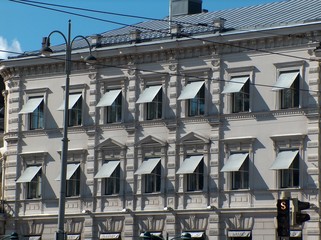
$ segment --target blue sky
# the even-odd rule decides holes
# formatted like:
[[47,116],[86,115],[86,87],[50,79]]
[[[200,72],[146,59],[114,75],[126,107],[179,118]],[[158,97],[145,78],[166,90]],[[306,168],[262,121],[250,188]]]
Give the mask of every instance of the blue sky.
[[[67,27],[69,18],[72,22],[72,36],[81,35],[86,36],[103,32],[120,27],[122,26],[71,15],[66,13],[62,13],[10,1],[11,0],[0,0],[0,10],[1,8],[0,21],[0,59],[6,58],[7,54],[1,52],[1,50],[6,50],[16,52],[30,51],[40,49],[43,36],[47,36],[52,30],[59,30],[67,35]],[[168,16],[169,0],[32,0],[41,2],[97,10],[161,19]],[[212,11],[241,7],[280,1],[283,0],[203,0],[203,8]],[[110,15],[76,11],[78,13],[104,19],[127,24],[131,24],[144,21],[141,19],[118,17]],[[64,42],[58,34],[57,39],[52,38],[52,44]],[[64,9],[62,10],[75,12],[75,10]]]

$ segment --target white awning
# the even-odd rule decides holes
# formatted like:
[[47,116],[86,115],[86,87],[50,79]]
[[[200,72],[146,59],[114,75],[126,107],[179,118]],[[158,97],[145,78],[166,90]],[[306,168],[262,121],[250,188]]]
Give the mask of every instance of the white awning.
[[203,81],[198,81],[196,82],[192,82],[188,83],[182,91],[178,99],[178,100],[182,100],[193,99],[197,94],[200,90],[204,83]]
[[[69,101],[68,108],[69,110],[73,108],[73,107],[80,98],[83,95],[81,94],[70,94],[69,97]],[[60,111],[64,111],[65,103],[65,102],[64,100],[62,104],[58,109]]]
[[140,94],[139,98],[136,103],[147,103],[152,102],[162,87],[161,85],[159,86],[151,86],[147,88]]
[[249,79],[249,77],[234,77],[236,78],[232,78],[224,88],[225,89],[221,92],[224,94],[231,93],[236,93],[240,92],[240,91],[244,85]]
[[26,114],[33,113],[38,106],[40,105],[43,100],[43,97],[39,97],[41,98],[30,98],[27,102],[23,107],[19,113],[20,114]]
[[16,182],[19,183],[24,183],[31,182],[32,180],[40,170],[41,168],[41,166],[29,166],[31,167],[27,167],[26,169],[19,178]]
[[295,237],[293,238],[297,237],[301,237],[302,235],[302,231],[300,230],[290,230],[290,237]]
[[118,96],[121,92],[121,90],[119,89],[117,90],[111,90],[105,93],[101,99],[100,100],[96,107],[104,107],[111,106],[114,102]]
[[189,174],[194,173],[195,169],[196,169],[200,162],[203,158],[202,154],[197,156],[191,156],[185,159],[179,169],[176,173],[177,174]]
[[102,165],[102,166],[95,176],[94,178],[109,178],[113,173],[117,167],[119,165],[120,161],[110,161],[106,163]]
[[190,233],[192,238],[203,238],[204,236],[204,232],[187,232]]
[[290,166],[297,155],[299,151],[297,150],[293,151],[282,151],[278,153],[276,160],[275,160],[270,168],[270,169],[275,170],[289,169]]
[[100,239],[118,239],[120,237],[120,233],[104,233],[100,234],[99,240]]
[[221,172],[232,172],[239,171],[239,170],[244,162],[248,156],[248,153],[235,153],[230,155],[228,160],[224,166],[221,170]]
[[234,237],[232,238],[243,237],[251,237],[251,231],[240,230],[236,230],[234,231],[228,231],[228,237]]
[[78,234],[68,234],[67,236],[67,240],[79,240],[80,239],[80,235]]
[[278,91],[284,89],[290,88],[293,83],[298,76],[299,74],[299,72],[285,72],[280,74],[278,79],[273,88],[272,87],[272,91]]
[[30,236],[29,235],[28,240],[40,240],[41,238],[41,236]]
[[135,173],[136,175],[143,174],[150,174],[155,168],[159,162],[161,158],[149,158],[151,159],[144,160],[138,169]]
[[[80,163],[75,164],[73,163],[69,163],[68,165],[67,163],[66,179],[67,180],[69,180],[77,170],[80,165]],[[60,181],[61,179],[61,174],[59,174],[59,176],[54,180]]]

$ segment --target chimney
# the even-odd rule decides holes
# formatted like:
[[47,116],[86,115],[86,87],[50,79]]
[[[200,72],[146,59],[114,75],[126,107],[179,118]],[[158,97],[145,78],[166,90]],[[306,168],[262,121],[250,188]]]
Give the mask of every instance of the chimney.
[[131,43],[140,43],[141,41],[141,31],[139,29],[135,29],[131,31],[130,32]]
[[97,48],[101,47],[102,41],[103,36],[99,34],[97,34],[92,36],[91,37],[91,45],[96,47]]
[[171,27],[171,35],[173,39],[173,37],[180,38],[181,36],[183,26],[179,24],[172,24]]
[[[51,45],[50,44],[48,37],[47,39],[47,37],[43,37],[42,40],[42,48],[41,49],[45,48]],[[48,38],[48,43],[47,41]]]
[[170,10],[171,14],[169,15],[173,16],[188,15],[193,14],[202,13],[202,0],[169,0],[171,1],[170,4],[171,8]]
[[225,25],[226,19],[220,17],[216,19],[214,19],[213,24],[213,25],[218,31],[222,31],[225,27]]

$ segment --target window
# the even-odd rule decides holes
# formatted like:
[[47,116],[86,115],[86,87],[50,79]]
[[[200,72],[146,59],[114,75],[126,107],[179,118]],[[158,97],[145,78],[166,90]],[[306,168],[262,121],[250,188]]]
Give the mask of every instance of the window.
[[247,157],[241,166],[239,170],[240,171],[236,171],[232,172],[232,188],[233,190],[242,189],[248,189],[249,187],[249,162],[248,157]]
[[229,172],[231,176],[231,189],[235,190],[242,189],[248,189],[249,187],[249,154],[247,153],[233,153],[229,156],[228,160],[222,169],[221,172]]
[[201,155],[197,156],[190,156],[186,158],[179,169],[176,174],[185,174],[186,176],[186,190],[189,191],[199,191],[203,190],[204,182],[204,166],[203,157],[204,156]]
[[191,82],[186,85],[178,99],[179,100],[188,100],[188,116],[193,116],[204,115],[205,111],[205,89],[204,82],[196,81],[198,82]]
[[123,95],[119,94],[113,103],[109,106],[107,106],[107,123],[110,123],[121,122],[122,118],[122,96]]
[[[68,126],[78,126],[82,124],[82,94],[80,93],[71,93],[73,94],[69,94],[68,114],[69,117]],[[65,101],[58,109],[58,110],[63,111],[65,110]]]
[[285,109],[299,107],[300,95],[300,75],[298,71],[293,71],[289,72],[281,72],[277,81],[272,90],[281,92],[279,93],[280,103],[280,107],[281,109]]
[[[75,103],[72,108],[69,109],[69,126],[78,126],[82,124],[82,97],[79,97],[77,101]],[[73,94],[73,96],[78,96],[77,94]]]
[[204,83],[201,88],[198,92],[194,98],[188,100],[188,115],[191,116],[195,116],[204,115],[205,96],[205,90]]
[[145,89],[139,97],[139,98],[136,103],[144,103],[146,108],[145,111],[146,117],[145,117],[147,120],[160,119],[162,118],[162,103],[163,99],[162,92],[162,88],[161,84],[156,86],[150,86]]
[[[80,171],[79,164],[76,165],[78,166],[76,169],[70,177],[68,177],[68,173],[67,172],[66,187],[66,195],[67,197],[78,196],[80,192]],[[72,168],[74,164],[69,164],[66,166],[72,166]],[[69,171],[71,170],[67,169],[68,172],[71,172]]]
[[280,170],[280,176],[281,188],[288,188],[299,187],[299,155],[297,154],[292,163],[288,169],[284,169]]
[[29,199],[40,198],[41,196],[41,192],[42,178],[42,174],[41,169],[31,181],[27,183],[27,198]]
[[160,119],[162,118],[162,91],[159,91],[154,99],[150,102],[146,103],[147,120]]
[[147,193],[160,192],[161,180],[161,166],[160,162],[159,162],[154,169],[150,174],[146,174],[144,175],[145,179],[145,193]]
[[105,195],[119,194],[120,188],[120,166],[118,165],[109,178],[104,178],[105,184],[104,182],[105,188]]
[[189,174],[186,175],[187,187],[187,191],[199,191],[203,190],[203,180],[204,166],[203,161],[201,161],[196,168],[193,173]]
[[144,178],[144,187],[145,193],[147,193],[160,192],[161,182],[161,167],[160,158],[150,158],[144,160],[141,165],[135,173],[135,175],[142,175]]
[[225,94],[231,94],[231,102],[232,112],[234,113],[243,112],[247,112],[249,111],[250,99],[250,81],[248,76],[244,76],[246,77],[233,77],[225,87],[222,93]]
[[300,176],[299,165],[300,156],[298,150],[283,150],[278,153],[276,159],[272,165],[270,169],[275,170],[277,170],[279,174],[279,187],[282,188],[288,188],[299,187],[299,180]]
[[16,182],[19,183],[25,183],[26,185],[26,195],[27,199],[41,198],[42,175],[41,166],[28,166]]
[[246,82],[243,86],[239,92],[235,93],[232,94],[232,111],[233,113],[244,112],[248,112],[249,110],[249,100],[250,96],[249,91],[250,88],[248,87],[250,86],[249,81],[246,81]]
[[109,123],[121,122],[122,118],[122,96],[120,88],[115,90],[110,90],[105,93],[97,105],[97,107],[106,107],[106,122]]
[[26,104],[23,107],[19,114],[28,114],[29,125],[29,129],[32,130],[36,129],[40,129],[44,128],[44,104],[43,97],[36,96],[38,97],[30,97]]

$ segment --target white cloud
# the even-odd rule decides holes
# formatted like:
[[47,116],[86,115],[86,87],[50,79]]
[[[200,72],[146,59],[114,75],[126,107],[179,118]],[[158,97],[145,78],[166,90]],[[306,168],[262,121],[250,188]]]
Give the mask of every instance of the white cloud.
[[8,44],[8,42],[5,38],[0,36],[0,59],[6,59],[9,57],[7,56],[17,55],[14,53],[20,53],[22,52],[20,44],[18,40],[14,39],[11,44]]

